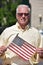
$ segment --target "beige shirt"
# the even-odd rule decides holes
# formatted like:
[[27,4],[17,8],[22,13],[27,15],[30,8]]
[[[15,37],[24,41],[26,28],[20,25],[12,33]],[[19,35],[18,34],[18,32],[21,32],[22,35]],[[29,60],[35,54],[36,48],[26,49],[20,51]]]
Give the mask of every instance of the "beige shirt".
[[[24,30],[22,29],[21,28],[17,22],[16,25],[14,25],[10,27],[5,29],[2,33],[0,37],[0,44],[1,42],[0,46],[5,45],[6,45],[6,47],[9,45],[17,34],[22,38],[29,43],[33,45],[37,48],[38,47],[40,47],[40,35],[38,31],[38,30],[33,27],[29,28],[29,26],[28,24]],[[7,49],[6,54],[5,52],[6,58],[6,59],[9,58],[11,59],[11,64],[14,65],[12,64],[17,65],[29,65],[29,62],[30,61],[31,64],[33,65],[33,63],[37,63],[38,61],[38,53],[36,56],[36,60],[33,55],[30,59],[29,58],[29,61],[26,61],[25,61],[16,54],[11,51],[12,50]]]

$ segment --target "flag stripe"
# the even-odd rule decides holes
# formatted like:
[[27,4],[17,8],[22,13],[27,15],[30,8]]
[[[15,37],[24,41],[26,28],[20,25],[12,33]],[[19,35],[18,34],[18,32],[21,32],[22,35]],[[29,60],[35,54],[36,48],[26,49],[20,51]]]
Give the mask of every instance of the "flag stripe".
[[22,49],[23,49],[28,53],[32,55],[33,53],[30,49],[28,52],[28,48],[27,48],[23,46],[22,45]]
[[29,60],[29,57],[27,57],[23,54],[21,53],[23,52],[21,52],[16,48],[11,45],[8,47],[10,50],[14,50],[12,51],[14,52],[21,56],[22,57],[24,58],[22,59]]
[[[26,55],[27,51],[25,54],[25,51],[22,51],[24,50],[15,44],[12,44],[14,48],[14,45],[16,49],[17,47],[18,52],[20,52],[26,56],[26,57],[30,57],[29,56],[27,53]],[[31,56],[31,55],[30,54],[30,56]]]
[[34,51],[36,50],[36,46],[35,48],[34,46],[30,44],[25,42],[24,44],[25,44]]
[[23,55],[28,58],[28,56],[21,51],[20,52],[20,48],[19,50],[18,48],[11,45],[9,46],[12,46],[13,50],[14,49]]
[[29,60],[30,57],[35,54],[36,50],[36,47],[35,47],[24,40],[17,35],[9,45],[8,47],[11,51],[15,53],[25,60]]
[[36,50],[37,49],[33,50],[35,48],[32,48],[26,44],[22,44],[24,45],[25,48],[26,46],[26,50],[27,49],[32,53],[34,53]]
[[[23,44],[22,49],[26,51],[25,52],[29,53],[32,57],[32,53],[33,54],[36,52],[27,46],[25,45],[27,44]],[[29,50],[29,51],[28,52],[28,50]]]
[[17,54],[22,58],[27,61],[28,59],[29,61],[29,59],[25,57],[21,54],[19,52],[17,53],[18,52],[11,47],[8,47],[10,50]]
[[[33,54],[32,49],[31,49],[27,46],[25,45],[27,44],[23,44],[22,49],[23,49],[28,53],[32,55]],[[29,51],[28,52],[28,50],[29,50]]]
[[13,47],[15,45],[17,48],[28,56],[31,56],[31,52],[30,54],[22,48],[23,44],[21,47],[21,49],[18,45],[14,44],[13,43]]

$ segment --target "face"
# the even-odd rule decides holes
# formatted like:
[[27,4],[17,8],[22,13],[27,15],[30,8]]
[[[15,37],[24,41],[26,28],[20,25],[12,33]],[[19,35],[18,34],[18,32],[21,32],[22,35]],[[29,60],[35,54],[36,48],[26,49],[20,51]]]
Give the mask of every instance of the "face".
[[16,17],[20,26],[23,28],[25,28],[25,27],[29,22],[30,18],[30,14],[27,7],[19,7],[18,12],[16,15]]

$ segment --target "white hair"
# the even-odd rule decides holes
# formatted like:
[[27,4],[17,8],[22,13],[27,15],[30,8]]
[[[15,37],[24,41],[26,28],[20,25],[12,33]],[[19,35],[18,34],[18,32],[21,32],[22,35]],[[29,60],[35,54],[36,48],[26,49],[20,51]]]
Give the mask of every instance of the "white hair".
[[21,7],[27,7],[29,12],[30,12],[30,9],[28,5],[22,4],[20,5],[18,5],[16,9],[16,13],[18,13],[18,9]]

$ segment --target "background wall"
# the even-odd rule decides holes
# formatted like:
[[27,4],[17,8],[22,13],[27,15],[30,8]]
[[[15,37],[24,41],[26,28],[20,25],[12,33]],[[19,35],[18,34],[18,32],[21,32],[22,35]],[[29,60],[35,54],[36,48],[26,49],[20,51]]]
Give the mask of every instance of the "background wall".
[[[31,25],[39,29],[41,29],[39,28],[43,29],[43,0],[30,0],[32,10],[31,13]],[[42,17],[41,24],[40,23],[40,18],[38,17]]]

